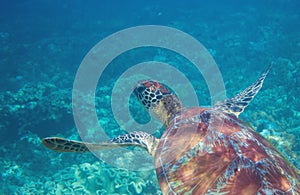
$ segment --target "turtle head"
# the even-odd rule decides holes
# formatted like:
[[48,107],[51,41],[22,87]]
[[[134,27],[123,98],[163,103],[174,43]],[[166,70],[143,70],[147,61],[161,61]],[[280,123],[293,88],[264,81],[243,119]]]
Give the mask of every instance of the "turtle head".
[[152,80],[142,80],[137,83],[134,89],[134,93],[140,102],[145,108],[147,110],[151,112],[154,112],[157,117],[166,125],[164,126],[168,126],[171,119],[173,119],[178,112],[181,112],[182,108],[183,108],[181,103],[177,96],[166,86],[156,81]]

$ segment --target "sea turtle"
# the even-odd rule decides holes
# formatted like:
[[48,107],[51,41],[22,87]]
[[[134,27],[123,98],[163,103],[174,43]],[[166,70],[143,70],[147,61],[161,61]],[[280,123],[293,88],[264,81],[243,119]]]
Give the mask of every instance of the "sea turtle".
[[287,161],[285,157],[276,149],[250,127],[238,119],[239,115],[259,91],[270,68],[270,66],[253,84],[240,93],[230,99],[219,102],[210,108],[199,107],[186,109],[175,94],[166,86],[154,80],[147,80],[141,81],[135,86],[134,93],[139,100],[146,109],[156,114],[159,119],[164,123],[166,130],[160,139],[144,132],[133,132],[119,136],[103,143],[88,143],[54,137],[44,138],[42,143],[50,149],[61,152],[86,152],[92,150],[99,150],[125,146],[138,146],[146,149],[154,157],[157,177],[163,194],[190,194],[194,195],[211,194],[247,195],[258,194],[265,195],[282,194],[300,194],[300,180],[299,171]]

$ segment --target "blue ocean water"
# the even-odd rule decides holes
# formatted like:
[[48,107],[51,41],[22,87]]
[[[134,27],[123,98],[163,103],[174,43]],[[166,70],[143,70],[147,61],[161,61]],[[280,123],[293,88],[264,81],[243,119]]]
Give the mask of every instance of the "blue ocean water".
[[[231,97],[248,86],[272,63],[273,65],[261,91],[240,117],[279,149],[296,167],[300,168],[300,106],[299,102],[300,88],[300,2],[296,0],[234,1],[149,1],[110,1],[106,0],[96,1],[33,0],[23,1],[2,1],[0,8],[0,68],[1,72],[0,85],[0,136],[1,140],[0,153],[0,194],[161,194],[151,157],[145,152],[138,158],[146,157],[141,165],[135,155],[135,148],[130,148],[123,154],[116,153],[112,150],[101,152],[102,160],[90,154],[56,153],[45,148],[41,143],[41,138],[48,136],[57,136],[72,139],[81,139],[73,118],[72,103],[72,91],[76,73],[83,59],[93,46],[105,38],[121,30],[142,25],[158,25],[170,27],[183,31],[202,43],[214,58],[223,77],[227,96]],[[97,86],[95,103],[97,115],[106,135],[111,138],[126,131],[115,119],[111,98],[115,82],[127,70],[142,62],[149,61],[159,61],[169,64],[177,69],[187,77],[195,88],[201,105],[210,105],[211,97],[205,80],[186,58],[177,53],[165,49],[145,46],[124,52],[110,62],[101,76]],[[150,116],[139,104],[134,97],[130,96],[128,104],[132,118],[142,124],[150,122]],[[99,141],[104,141],[99,132],[87,128],[85,135]],[[163,129],[150,130],[157,137],[161,136]],[[157,75],[164,76],[163,70],[152,69]],[[113,156],[115,163],[106,162],[107,156]],[[130,163],[134,170],[123,168]]]

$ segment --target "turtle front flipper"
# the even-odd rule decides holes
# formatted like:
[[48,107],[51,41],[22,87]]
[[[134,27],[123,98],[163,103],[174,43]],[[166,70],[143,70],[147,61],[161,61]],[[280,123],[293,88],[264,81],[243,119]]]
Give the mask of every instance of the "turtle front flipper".
[[271,67],[271,64],[254,83],[238,94],[231,98],[223,101],[219,102],[216,103],[213,108],[220,111],[231,114],[235,115],[237,117],[239,116],[253,99],[257,93],[258,93],[262,86],[265,78],[269,71]]
[[48,138],[43,138],[42,141],[43,145],[52,150],[59,152],[77,152],[81,153],[89,151],[89,150],[87,146],[88,143],[78,141],[70,140],[62,138],[56,137],[46,137]]
[[143,132],[132,132],[132,133],[121,135],[106,142],[96,143],[91,143],[72,140],[56,137],[49,137],[42,139],[42,143],[48,148],[55,151],[60,152],[77,152],[82,153],[97,150],[102,150],[115,148],[119,147],[130,146],[136,146],[144,148],[153,156],[155,152],[159,139],[158,139],[151,135],[147,133]]

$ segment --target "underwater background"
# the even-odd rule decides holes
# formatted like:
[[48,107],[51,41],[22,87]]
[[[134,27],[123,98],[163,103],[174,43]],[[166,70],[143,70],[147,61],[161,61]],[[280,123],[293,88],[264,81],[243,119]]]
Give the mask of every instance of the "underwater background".
[[[80,140],[72,114],[72,89],[76,72],[83,58],[94,45],[111,34],[123,29],[140,25],[163,25],[179,29],[193,36],[205,46],[214,58],[222,74],[228,98],[235,95],[256,80],[269,64],[273,64],[262,89],[240,117],[278,148],[296,167],[300,168],[300,4],[299,0],[208,1],[159,1],[155,0],[143,1],[117,1],[105,0],[95,1],[73,0],[16,0],[0,2],[0,68],[1,72],[0,83],[0,194],[133,194],[161,194],[151,157],[144,151],[146,163],[141,165],[137,163],[132,149],[128,149],[124,155],[115,155],[113,151],[103,151],[102,156],[113,156],[118,164],[129,164],[136,167],[134,171],[110,165],[90,154],[59,153],[46,149],[41,142],[41,138],[48,136],[56,136],[72,139]],[[144,61],[159,60],[172,65],[186,74],[197,91],[198,98],[201,105],[210,105],[210,98],[206,84],[201,75],[194,70],[184,58],[163,49],[151,48],[142,48],[129,51],[119,56],[109,64],[99,81],[95,100],[99,122],[103,127],[107,136],[111,138],[125,132],[115,121],[110,106],[110,95],[116,79],[131,66]],[[130,109],[135,120],[142,123],[149,121],[149,116],[134,98],[130,98]],[[154,132],[154,136],[161,136],[163,128]],[[98,132],[93,132],[96,137]]]

